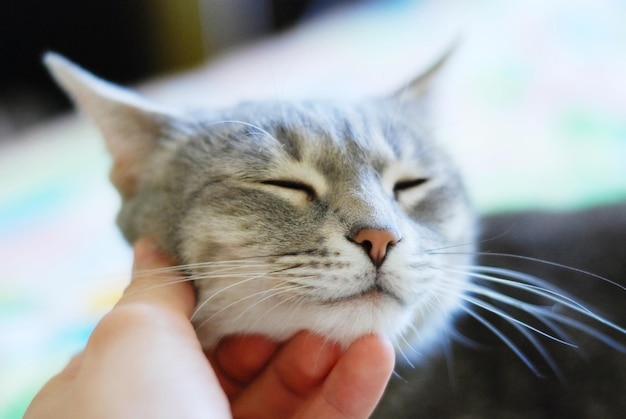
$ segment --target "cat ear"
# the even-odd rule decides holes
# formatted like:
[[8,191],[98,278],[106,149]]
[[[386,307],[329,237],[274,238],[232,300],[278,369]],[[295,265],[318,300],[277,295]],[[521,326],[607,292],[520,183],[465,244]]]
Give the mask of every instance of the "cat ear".
[[438,77],[457,47],[457,43],[454,43],[425,71],[393,95],[393,97],[401,101],[422,99],[428,94],[432,86],[434,80]]
[[159,137],[174,117],[173,113],[157,106],[133,92],[100,79],[60,55],[48,52],[44,57],[44,62],[57,82],[76,103],[78,107],[92,118],[104,136],[108,148],[113,158],[113,167],[111,171],[111,180],[123,197],[129,197],[135,194],[141,169],[146,156],[156,147]]

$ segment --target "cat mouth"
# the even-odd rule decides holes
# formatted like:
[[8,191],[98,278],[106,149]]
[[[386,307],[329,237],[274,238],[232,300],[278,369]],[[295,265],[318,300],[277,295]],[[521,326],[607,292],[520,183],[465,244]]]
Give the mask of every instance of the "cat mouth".
[[386,299],[390,299],[401,305],[404,305],[404,301],[397,295],[380,284],[374,284],[369,288],[357,293],[341,297],[331,299],[324,302],[324,304],[329,304],[333,305],[338,304],[342,304],[354,301],[364,301],[377,302]]

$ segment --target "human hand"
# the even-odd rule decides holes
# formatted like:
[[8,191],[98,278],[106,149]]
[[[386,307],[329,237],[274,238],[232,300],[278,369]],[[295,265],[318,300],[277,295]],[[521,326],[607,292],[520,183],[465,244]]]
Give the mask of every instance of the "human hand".
[[393,368],[393,349],[389,343],[374,335],[365,336],[354,342],[344,354],[338,345],[330,343],[320,336],[307,332],[300,332],[282,347],[260,336],[235,336],[224,339],[210,358],[223,388],[231,403],[233,418],[297,418],[367,418],[372,413],[382,394]]
[[136,274],[170,266],[171,262],[154,247],[149,240],[143,239],[136,243],[134,277],[122,298],[111,312],[104,317],[94,330],[83,353],[74,357],[64,370],[50,380],[36,396],[25,414],[25,418],[112,418],[172,418],[285,417],[318,418],[367,417],[375,407],[393,368],[393,350],[389,343],[376,336],[367,336],[357,340],[343,355],[338,346],[308,332],[299,333],[283,346],[259,336],[236,336],[225,339],[209,357],[210,364],[199,343],[189,318],[195,306],[195,297],[192,285],[185,281],[172,282],[172,273],[154,271],[150,276]]

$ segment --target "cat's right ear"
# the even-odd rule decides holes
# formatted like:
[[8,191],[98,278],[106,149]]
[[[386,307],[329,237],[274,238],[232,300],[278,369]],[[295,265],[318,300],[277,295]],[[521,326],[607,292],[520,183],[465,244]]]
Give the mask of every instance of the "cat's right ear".
[[108,148],[113,158],[113,167],[111,171],[111,180],[124,198],[132,197],[137,189],[139,177],[146,157],[156,146],[163,132],[177,116],[172,112],[156,105],[133,92],[98,78],[60,55],[53,53],[46,53],[43,61],[57,82],[75,102],[79,108],[92,118],[104,136]]

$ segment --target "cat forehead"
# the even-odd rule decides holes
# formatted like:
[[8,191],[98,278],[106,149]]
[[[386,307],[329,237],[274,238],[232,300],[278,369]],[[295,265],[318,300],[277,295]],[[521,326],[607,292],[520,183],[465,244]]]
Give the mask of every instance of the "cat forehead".
[[246,103],[218,115],[207,122],[208,136],[213,131],[219,131],[226,140],[235,142],[254,153],[269,152],[273,157],[316,167],[320,172],[327,173],[345,169],[346,163],[372,166],[381,173],[387,165],[400,160],[427,158],[427,142],[421,137],[410,123],[401,117],[400,112],[394,113],[385,104],[372,101],[362,104],[326,102],[282,103],[276,102]]

